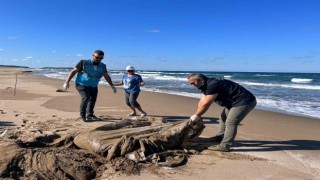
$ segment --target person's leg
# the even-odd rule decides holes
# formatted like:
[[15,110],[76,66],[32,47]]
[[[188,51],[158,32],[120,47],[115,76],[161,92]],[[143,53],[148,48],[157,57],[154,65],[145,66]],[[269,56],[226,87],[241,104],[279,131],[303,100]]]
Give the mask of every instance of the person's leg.
[[227,108],[224,108],[220,116],[218,131],[218,133],[210,139],[213,141],[220,143],[222,140],[224,136],[225,130],[225,122],[227,118],[229,111]]
[[94,114],[94,109],[98,93],[98,88],[96,87],[88,87],[89,94],[89,98],[88,105],[86,110],[87,112],[87,116],[93,116]]
[[131,106],[130,101],[130,93],[125,92],[125,100],[126,104],[132,111],[129,115],[129,116],[133,116],[136,115],[136,111],[134,107]]
[[247,105],[235,107],[231,108],[227,116],[227,118],[225,122],[225,130],[224,137],[220,145],[223,147],[230,147],[232,144],[236,136],[237,132],[237,128],[239,124],[248,114],[256,105],[256,101],[253,102]]
[[146,116],[146,114],[142,109],[140,105],[137,101],[138,95],[139,97],[139,92],[132,92],[134,93],[130,93],[129,102],[130,100],[131,107],[135,108],[139,110],[141,114],[141,118],[142,117]]
[[217,136],[224,136],[225,130],[225,124],[229,111],[227,108],[224,108],[220,116],[219,126]]
[[86,110],[89,99],[89,90],[88,92],[87,87],[79,85],[76,85],[76,89],[77,89],[81,97],[80,110],[80,117],[85,118],[86,116]]

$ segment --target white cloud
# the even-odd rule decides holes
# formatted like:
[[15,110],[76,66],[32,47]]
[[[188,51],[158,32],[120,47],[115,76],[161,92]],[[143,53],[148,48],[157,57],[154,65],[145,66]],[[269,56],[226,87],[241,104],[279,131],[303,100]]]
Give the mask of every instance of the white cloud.
[[14,40],[18,38],[18,36],[8,36],[7,39],[12,40]]
[[215,63],[216,66],[218,64],[224,62],[225,58],[226,57],[209,57],[209,58],[202,60],[201,61],[201,62],[206,63]]
[[20,60],[17,59],[11,59],[10,61],[16,62]]
[[32,59],[34,57],[28,56],[23,59],[21,60],[24,61],[28,61]]
[[4,49],[0,48],[0,51],[4,51]]
[[148,29],[150,30],[145,30],[146,32],[155,33],[160,33],[161,31],[157,29]]
[[77,54],[76,56],[78,57],[82,57],[84,55],[82,54]]
[[304,55],[306,56],[301,56],[293,57],[296,59],[312,59],[316,57],[313,55]]
[[300,63],[312,63],[316,61],[313,60],[305,60]]
[[224,60],[223,59],[225,58],[223,57],[209,57],[208,59],[212,61]]

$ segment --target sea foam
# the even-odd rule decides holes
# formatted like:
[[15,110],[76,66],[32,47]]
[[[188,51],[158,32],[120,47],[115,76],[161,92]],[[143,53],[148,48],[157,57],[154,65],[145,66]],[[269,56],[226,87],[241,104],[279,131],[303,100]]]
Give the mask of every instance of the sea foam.
[[299,78],[293,78],[292,77],[291,82],[298,83],[309,83],[313,81],[313,79]]
[[316,90],[320,90],[320,86],[318,85],[307,85],[291,84],[280,84],[270,83],[266,83],[250,82],[246,81],[244,82],[238,82],[241,84],[252,86],[257,86],[274,87],[278,87],[294,89],[299,89]]

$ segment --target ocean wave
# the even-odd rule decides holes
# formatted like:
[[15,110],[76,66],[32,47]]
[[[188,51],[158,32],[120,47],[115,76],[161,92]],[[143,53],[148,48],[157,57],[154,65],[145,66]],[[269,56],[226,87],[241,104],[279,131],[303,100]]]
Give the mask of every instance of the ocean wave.
[[199,99],[201,98],[201,94],[200,93],[196,93],[180,92],[174,91],[164,90],[149,88],[143,88],[145,87],[141,88],[142,90],[150,92],[155,92],[167,94],[177,95],[187,97],[197,98]]
[[234,76],[226,75],[225,75],[224,78],[226,79],[230,79]]
[[138,73],[143,74],[161,74],[163,72],[158,72],[146,71],[142,71]]
[[118,73],[113,72],[108,74],[113,75],[121,75],[121,76],[125,74],[126,73],[120,72],[116,72]]
[[43,76],[56,79],[65,79],[66,77],[66,75],[56,74],[46,74]]
[[[142,78],[152,78],[160,76],[160,74],[150,73],[136,73],[142,76]],[[110,75],[113,76],[121,75],[122,77],[124,74],[128,74],[124,72],[109,72]]]
[[320,86],[318,85],[307,85],[291,84],[282,84],[266,83],[249,82],[238,82],[241,84],[252,86],[257,86],[274,87],[290,88],[293,89],[299,89],[316,90],[320,90]]
[[60,71],[62,72],[58,72],[58,74],[63,75],[68,75],[69,73],[69,71],[63,71],[65,72]]
[[272,75],[260,74],[256,74],[253,76],[258,76],[267,77],[278,76],[276,75]]
[[291,82],[298,83],[309,83],[313,81],[313,79],[299,78],[293,78],[292,77]]
[[191,73],[172,73],[164,72],[164,74],[174,74],[185,75],[189,75]]
[[155,77],[155,79],[160,80],[170,80],[183,81],[187,81],[187,78],[181,78],[170,76],[157,76],[159,77]]
[[299,101],[281,100],[277,99],[277,100],[265,98],[257,97],[258,104],[258,108],[268,110],[279,112],[286,112],[291,114],[308,116],[311,117],[319,118],[320,116],[320,108],[316,102],[304,101]]
[[145,76],[149,77],[153,77],[162,76],[160,74],[146,73],[140,73],[139,76],[140,74],[143,78]]

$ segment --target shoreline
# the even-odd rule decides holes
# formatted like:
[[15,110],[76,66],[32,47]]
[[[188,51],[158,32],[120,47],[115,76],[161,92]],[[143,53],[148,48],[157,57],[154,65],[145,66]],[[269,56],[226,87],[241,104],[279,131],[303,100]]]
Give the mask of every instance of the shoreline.
[[[315,106],[315,109],[312,109],[311,105],[306,107],[305,111],[302,111],[303,107],[304,108],[303,104],[297,102],[297,103],[292,102],[289,98],[288,100],[280,99],[278,103],[276,100],[270,98],[270,102],[264,99],[258,91],[256,95],[258,103],[256,107],[256,109],[265,110],[265,111],[281,113],[289,115],[299,116],[303,117],[319,119],[320,121],[320,117],[318,117],[318,113],[316,113],[317,106]],[[152,86],[147,86],[141,89],[144,91],[159,93],[175,95],[186,97],[190,97],[198,99],[200,96],[201,92],[200,91],[188,92],[180,92],[173,89],[170,90],[170,88],[165,90],[162,88],[152,88]],[[56,79],[61,79],[65,75],[57,74],[53,73],[52,75],[44,76],[45,77]],[[105,81],[101,81],[100,85],[104,85],[108,86],[106,82]],[[311,103],[316,105],[316,102],[310,100],[310,104]],[[274,105],[280,103],[280,104],[284,103],[284,105],[282,105],[276,106]],[[295,104],[292,105],[294,106],[289,107],[290,102]],[[39,73],[41,74],[37,76],[42,76],[43,74]],[[151,80],[151,83],[153,83],[153,80]],[[115,76],[117,78],[118,78],[116,74]],[[185,83],[183,82],[181,81],[181,83]],[[121,87],[116,87],[119,88]]]
[[[265,107],[259,107],[259,103],[258,101],[256,108],[255,106],[255,110],[259,110],[269,112],[282,114],[286,115],[295,116],[303,118],[308,118],[313,119],[320,120],[320,117],[316,117],[308,115],[300,114],[292,112],[290,112],[283,110],[278,110],[273,108]],[[196,99],[199,100],[200,98],[193,97],[184,95],[174,94],[176,93],[164,92],[160,92],[149,90],[145,90],[145,92],[156,93],[170,95],[179,96],[183,97]],[[108,88],[108,85],[103,84],[103,86],[107,86]],[[199,96],[201,94],[200,90],[199,92]],[[122,89],[122,88],[117,87],[117,88]]]
[[[320,140],[320,123],[318,119],[297,116],[255,109],[246,117],[239,127],[235,143],[230,153],[192,155],[189,162],[184,166],[170,170],[159,168],[159,172],[164,172],[163,177],[148,171],[144,171],[139,175],[129,177],[124,175],[115,177],[115,179],[129,179],[149,178],[156,179],[169,178],[168,173],[175,179],[194,179],[198,178],[207,179],[214,177],[221,179],[262,179],[266,178],[285,179],[319,179],[320,175]],[[79,115],[78,111],[80,98],[73,84],[67,92],[55,92],[56,89],[61,88],[63,80],[44,77],[37,77],[30,75],[33,73],[22,73],[20,69],[16,70],[18,74],[17,93],[13,96],[15,77],[11,70],[1,69],[0,74],[0,109],[6,113],[0,113],[0,131],[7,129],[11,132],[22,125],[24,119],[36,122],[45,122],[50,119],[59,122],[61,118],[69,122],[70,127],[65,128],[75,127],[81,129],[92,129],[107,122],[100,122],[86,123],[67,119],[76,119]],[[186,120],[195,112],[198,101],[196,98],[153,92],[141,91],[138,101],[149,116],[160,117],[166,117],[168,121],[175,121]],[[95,112],[96,115],[125,116],[131,112],[124,102],[123,90],[119,88],[117,94],[113,94],[109,86],[100,86]],[[215,135],[218,125],[218,119],[222,108],[213,104],[204,116],[204,122],[206,126],[201,136],[208,137]],[[247,160],[243,158],[231,158],[241,156],[251,156],[262,160]],[[226,175],[226,169],[234,170]]]

